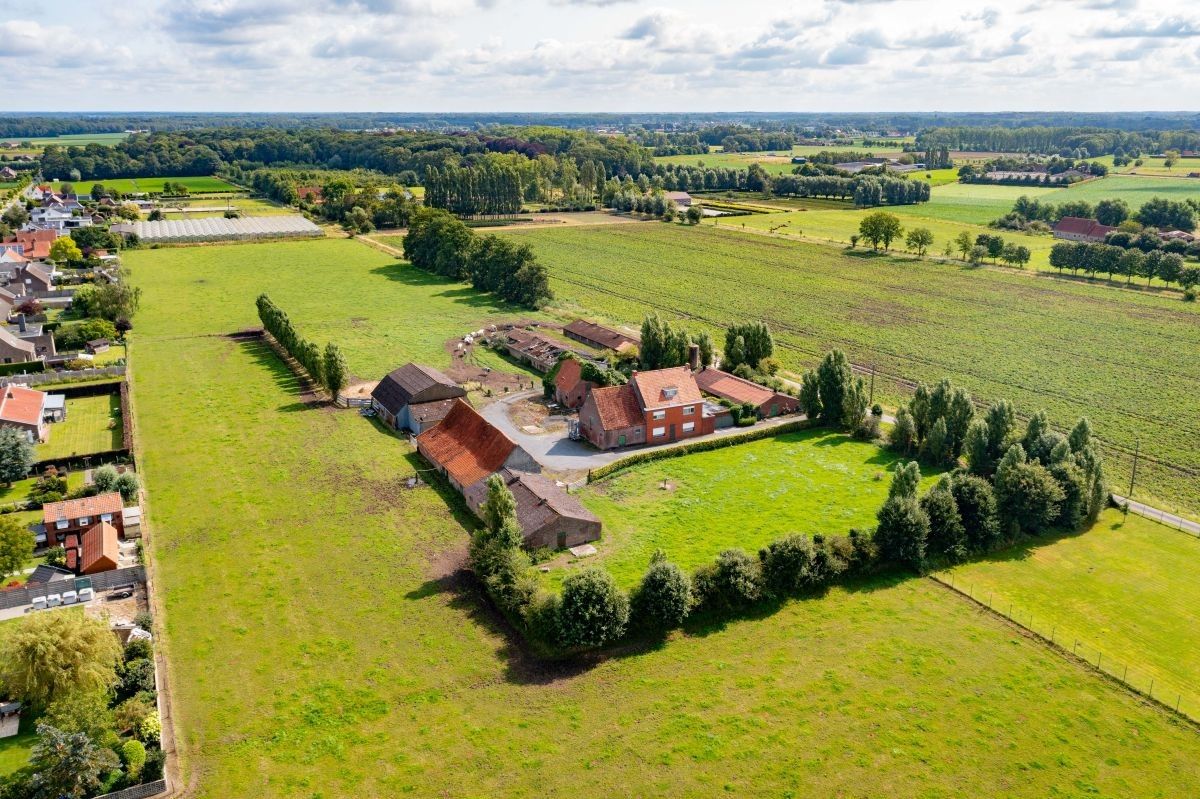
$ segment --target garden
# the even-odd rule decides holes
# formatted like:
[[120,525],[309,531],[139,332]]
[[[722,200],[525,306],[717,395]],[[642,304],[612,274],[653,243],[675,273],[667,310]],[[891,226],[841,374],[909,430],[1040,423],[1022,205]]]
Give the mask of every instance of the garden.
[[123,435],[122,416],[119,393],[115,392],[109,394],[71,397],[66,400],[66,417],[64,421],[48,425],[48,440],[35,446],[35,456],[38,461],[82,457],[90,454],[111,452],[123,448]]

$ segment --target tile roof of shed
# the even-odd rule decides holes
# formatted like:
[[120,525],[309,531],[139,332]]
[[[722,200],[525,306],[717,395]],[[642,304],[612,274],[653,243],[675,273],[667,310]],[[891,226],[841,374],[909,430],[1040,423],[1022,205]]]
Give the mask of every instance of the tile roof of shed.
[[601,425],[606,430],[617,430],[644,425],[644,417],[638,401],[636,391],[630,383],[621,386],[593,388],[590,394],[596,406]]
[[695,375],[696,383],[702,391],[724,399],[740,403],[748,403],[758,406],[770,400],[774,395],[773,391],[765,387],[723,371],[711,368],[706,368]]
[[564,331],[594,342],[610,349],[617,350],[626,345],[640,343],[640,337],[629,334],[582,319],[578,319],[564,327]]
[[488,422],[463,400],[456,398],[450,412],[434,427],[418,436],[418,444],[422,452],[437,465],[445,469],[463,488],[499,470],[516,447],[515,443]]
[[434,388],[440,387],[454,391],[459,396],[465,396],[465,391],[449,377],[433,368],[413,363],[409,363],[394,370],[383,378],[372,392],[372,397],[382,404],[390,413],[396,414],[402,406],[412,403],[415,397],[419,402],[422,393]]

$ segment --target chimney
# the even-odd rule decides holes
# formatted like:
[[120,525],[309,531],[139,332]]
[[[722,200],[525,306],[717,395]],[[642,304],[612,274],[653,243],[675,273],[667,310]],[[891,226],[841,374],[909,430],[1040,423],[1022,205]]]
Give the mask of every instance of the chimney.
[[696,372],[700,367],[700,349],[698,344],[694,343],[690,343],[688,346],[688,363],[691,370]]
[[26,333],[26,317],[24,313],[19,313],[17,319],[18,317],[18,326],[21,333]]

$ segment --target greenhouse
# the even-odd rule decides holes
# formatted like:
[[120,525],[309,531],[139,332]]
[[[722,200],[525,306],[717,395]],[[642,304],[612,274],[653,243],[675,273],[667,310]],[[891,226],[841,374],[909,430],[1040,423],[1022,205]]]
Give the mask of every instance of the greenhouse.
[[209,218],[136,222],[112,225],[111,230],[124,235],[135,234],[144,242],[182,243],[189,242],[252,240],[271,238],[309,237],[323,235],[319,227],[304,217],[299,215],[234,218]]

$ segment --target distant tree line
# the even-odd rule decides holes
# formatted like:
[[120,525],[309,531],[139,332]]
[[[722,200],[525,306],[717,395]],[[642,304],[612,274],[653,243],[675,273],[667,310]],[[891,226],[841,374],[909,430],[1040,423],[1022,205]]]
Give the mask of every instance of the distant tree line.
[[553,297],[545,267],[537,261],[529,244],[514,244],[511,239],[493,234],[479,237],[461,221],[443,209],[423,208],[414,213],[403,242],[404,257],[416,268],[454,280],[469,281],[478,290],[492,292],[506,301],[529,308],[540,308]]
[[1087,158],[1110,154],[1133,154],[1159,150],[1162,142],[1191,139],[1188,133],[1145,132],[1081,126],[1036,126],[1006,127],[984,126],[935,127],[920,131],[916,138],[917,148],[945,147],[960,151],[1030,153]]
[[346,363],[337,345],[330,341],[323,351],[315,344],[302,337],[294,328],[287,314],[270,300],[266,294],[260,294],[256,301],[259,317],[265,329],[272,337],[308,374],[314,382],[326,388],[334,398],[347,384],[349,375]]

